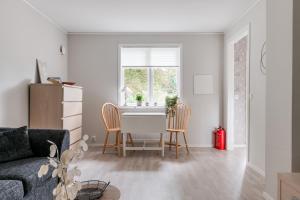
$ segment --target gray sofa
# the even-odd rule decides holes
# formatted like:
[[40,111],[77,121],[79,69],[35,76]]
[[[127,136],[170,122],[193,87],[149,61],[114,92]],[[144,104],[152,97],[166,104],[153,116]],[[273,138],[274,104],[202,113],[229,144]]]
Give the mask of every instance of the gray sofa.
[[[65,150],[69,148],[69,132],[66,130],[56,130],[28,129],[28,134],[30,145],[33,155],[29,157],[21,159],[14,160],[6,162],[0,162],[0,200],[17,200],[21,199],[28,200],[48,200],[53,199],[52,191],[56,186],[58,181],[57,178],[52,178],[51,176],[53,169],[50,168],[49,173],[41,178],[37,177],[37,174],[41,165],[47,163],[47,156],[49,156],[49,149],[50,145],[47,140],[53,141],[58,147],[60,154]],[[0,128],[0,133],[6,131],[14,129],[4,128]]]

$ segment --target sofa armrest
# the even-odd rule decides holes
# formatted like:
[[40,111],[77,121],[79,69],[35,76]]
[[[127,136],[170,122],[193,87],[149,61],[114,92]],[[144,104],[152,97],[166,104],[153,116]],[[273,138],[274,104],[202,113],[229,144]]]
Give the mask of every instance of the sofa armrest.
[[35,156],[41,157],[45,157],[49,156],[50,150],[50,146],[51,144],[47,141],[49,140],[53,142],[57,145],[59,152],[60,156],[65,150],[69,149],[69,143],[70,139],[69,132],[68,130],[63,130],[43,129],[28,129],[29,138],[32,150]]

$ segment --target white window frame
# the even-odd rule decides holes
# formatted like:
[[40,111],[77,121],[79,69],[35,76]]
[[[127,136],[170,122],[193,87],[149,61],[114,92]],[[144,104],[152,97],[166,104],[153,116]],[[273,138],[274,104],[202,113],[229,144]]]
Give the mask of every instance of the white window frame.
[[[182,99],[182,86],[183,68],[183,64],[182,66],[183,61],[182,48],[182,44],[119,44],[118,53],[118,100],[118,104],[120,107],[124,107],[124,105],[122,102],[122,97],[121,92],[123,85],[124,79],[123,81],[124,76],[121,64],[121,49],[123,48],[130,47],[151,48],[179,48],[180,52],[180,65],[177,72],[179,75],[178,74],[177,79],[178,85],[177,83],[178,97]],[[149,100],[151,100],[153,96],[152,84],[153,80],[153,70],[151,69],[151,65],[147,67],[149,75],[148,76],[148,80]],[[156,106],[153,106],[153,102],[148,102],[151,104],[148,106],[142,106],[143,108],[148,107],[154,107]],[[133,108],[131,107],[135,108],[137,106],[127,105],[126,107]],[[158,106],[155,107],[165,107],[165,106],[158,105]],[[152,68],[156,68],[157,67],[152,67]]]

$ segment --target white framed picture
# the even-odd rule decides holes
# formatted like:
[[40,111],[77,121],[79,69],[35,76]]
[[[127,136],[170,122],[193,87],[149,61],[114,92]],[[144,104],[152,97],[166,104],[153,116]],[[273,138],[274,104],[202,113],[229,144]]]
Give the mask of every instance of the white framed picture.
[[195,74],[194,77],[194,95],[203,95],[214,94],[214,90],[213,77],[212,75],[207,75]]
[[38,74],[39,76],[40,83],[48,83],[47,79],[46,66],[46,62],[40,61],[42,60],[37,59]]

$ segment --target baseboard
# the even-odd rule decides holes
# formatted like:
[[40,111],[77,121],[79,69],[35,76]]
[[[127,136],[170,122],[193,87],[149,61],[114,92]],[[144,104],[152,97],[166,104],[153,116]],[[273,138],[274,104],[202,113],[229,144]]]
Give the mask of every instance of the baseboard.
[[[188,147],[193,148],[211,148],[214,146],[210,144],[205,144],[203,145],[191,145]],[[103,147],[103,144],[97,143],[89,143],[88,146],[91,147]]]
[[248,146],[245,144],[241,144],[239,145],[234,145],[234,148],[244,148]]
[[204,144],[202,145],[189,145],[190,148],[211,148],[214,146],[210,144]]
[[253,170],[260,175],[264,177],[265,177],[265,171],[258,167],[254,165],[249,162],[248,161],[247,166]]
[[271,194],[270,196],[267,192],[263,192],[263,194],[262,195],[265,200],[274,200],[272,196],[271,198]]

